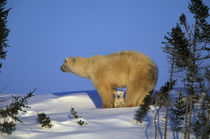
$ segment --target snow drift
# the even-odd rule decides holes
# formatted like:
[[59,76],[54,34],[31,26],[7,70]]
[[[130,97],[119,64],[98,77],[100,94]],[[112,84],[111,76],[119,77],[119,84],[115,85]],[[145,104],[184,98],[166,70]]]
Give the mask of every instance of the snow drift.
[[[150,111],[142,124],[137,124],[134,118],[135,111],[139,108],[138,107],[126,108],[119,108],[101,109],[102,104],[98,94],[94,89],[90,91],[81,91],[57,93],[38,95],[33,96],[29,101],[29,106],[32,107],[26,111],[28,112],[22,112],[19,116],[23,123],[19,123],[16,128],[16,131],[10,136],[4,136],[0,135],[0,138],[17,139],[22,139],[27,138],[34,139],[43,138],[68,139],[66,138],[77,139],[111,139],[109,138],[118,139],[154,139],[154,114],[156,109],[153,105]],[[42,112],[46,113],[51,119],[54,126],[50,129],[42,128],[37,121],[37,113],[42,113]],[[87,125],[81,126],[76,123],[75,119],[71,116],[70,111],[70,107],[73,107],[77,113],[81,116],[84,121],[87,122]],[[163,138],[164,124],[164,113],[160,113],[158,119],[160,128],[158,138]],[[169,125],[168,134],[168,138],[174,138],[175,134],[171,131]],[[182,138],[183,134],[180,133],[178,137]],[[7,95],[6,98],[10,98]],[[1,96],[2,99],[4,96]]]

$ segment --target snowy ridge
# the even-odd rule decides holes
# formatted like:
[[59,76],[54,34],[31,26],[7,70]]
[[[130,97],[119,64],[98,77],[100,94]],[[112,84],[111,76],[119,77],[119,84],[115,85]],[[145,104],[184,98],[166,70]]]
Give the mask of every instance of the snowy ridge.
[[[98,93],[94,90],[89,91],[69,92],[57,93],[41,95],[36,95],[32,97],[29,101],[29,106],[31,107],[26,113],[22,112],[19,116],[23,123],[19,123],[15,132],[10,136],[0,136],[0,138],[17,139],[22,139],[26,138],[35,139],[42,138],[65,139],[69,138],[74,139],[111,139],[109,138],[118,139],[153,139],[155,134],[154,121],[154,116],[156,109],[154,106],[151,106],[151,110],[145,118],[144,122],[141,124],[137,124],[134,118],[135,111],[139,108],[138,107],[126,108],[119,108],[101,109],[101,102]],[[54,126],[50,129],[41,128],[37,121],[37,113],[42,113],[42,112],[46,113],[51,119]],[[70,108],[73,107],[78,114],[87,122],[87,125],[81,126],[78,125],[75,120],[70,114]],[[158,138],[162,138],[164,129],[164,113],[160,113],[158,119],[160,128]],[[168,135],[169,138],[174,138],[174,133],[170,129],[170,125]],[[180,132],[179,138],[183,136]]]

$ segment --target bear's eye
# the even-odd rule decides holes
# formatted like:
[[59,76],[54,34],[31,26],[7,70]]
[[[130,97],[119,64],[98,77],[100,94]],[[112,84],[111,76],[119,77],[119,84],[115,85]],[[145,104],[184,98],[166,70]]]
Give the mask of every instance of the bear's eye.
[[74,57],[72,60],[74,64],[75,62],[76,61]]

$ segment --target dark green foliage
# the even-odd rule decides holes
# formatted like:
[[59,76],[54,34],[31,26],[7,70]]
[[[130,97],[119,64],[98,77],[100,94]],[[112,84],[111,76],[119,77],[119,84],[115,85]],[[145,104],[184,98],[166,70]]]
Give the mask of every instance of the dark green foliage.
[[208,139],[206,138],[210,137],[210,124],[209,120],[210,108],[209,110],[210,102],[210,98],[207,94],[203,99],[200,106],[198,110],[198,114],[196,122],[193,125],[193,130],[196,136],[196,137],[201,138]]
[[154,117],[155,129],[155,139],[157,138],[157,116],[159,113],[160,109],[164,106],[166,106],[166,108],[168,108],[170,104],[170,95],[169,97],[170,93],[169,92],[173,89],[176,83],[176,80],[174,80],[170,82],[168,80],[163,87],[162,85],[160,89],[154,96],[155,104],[157,106],[158,106],[157,110]]
[[150,107],[152,100],[153,96],[152,98],[153,91],[151,91],[143,100],[143,104],[140,105],[138,110],[136,111],[134,119],[139,123],[142,123],[143,118],[144,118],[150,109]]
[[[200,0],[191,0],[188,7],[190,11],[194,17],[194,21],[188,25],[186,15],[182,14],[179,19],[181,23],[177,23],[176,27],[172,28],[171,30],[165,38],[164,44],[163,51],[167,53],[171,65],[170,76],[170,83],[174,77],[173,73],[175,72],[174,67],[179,74],[183,77],[182,80],[185,86],[184,86],[187,91],[186,109],[185,120],[185,133],[184,138],[190,138],[191,127],[192,119],[193,108],[195,112],[195,107],[193,107],[195,95],[200,96],[200,92],[208,92],[209,81],[208,77],[206,78],[206,74],[209,74],[209,65],[206,61],[210,58],[209,51],[210,49],[208,44],[210,43],[210,26],[206,20],[209,16],[208,12],[209,8]],[[196,123],[196,129],[200,129],[197,126],[202,125],[199,120]],[[165,124],[165,133],[164,138],[166,138],[167,128],[167,122]],[[168,114],[166,111],[166,118]],[[168,89],[171,90],[173,89]]]
[[27,96],[23,97],[23,98],[19,96],[13,96],[13,100],[11,104],[9,106],[5,106],[7,107],[3,109],[0,109],[0,118],[5,118],[10,117],[12,120],[22,122],[17,116],[20,110],[21,111],[25,112],[25,109],[27,109],[31,107],[27,106],[27,102],[29,98],[33,96],[33,94],[35,91],[34,89],[34,91],[27,94]]
[[41,127],[48,128],[50,128],[54,125],[52,125],[50,117],[49,117],[44,113],[39,113],[41,114],[37,114],[37,117],[38,115],[37,122],[38,120],[41,125]]
[[170,87],[170,83],[171,82],[167,81],[164,86],[161,86],[160,90],[156,93],[154,97],[155,99],[155,105],[159,106],[160,107],[165,106],[171,102],[168,102],[169,99],[167,98],[169,98],[168,93],[171,89],[172,91],[176,83],[176,80],[173,80],[171,84],[171,85]]
[[177,24],[176,27],[171,29],[171,32],[168,32],[168,36],[165,36],[165,42],[161,42],[166,46],[163,47],[163,51],[167,54],[170,65],[171,66],[169,72],[169,79],[167,95],[166,105],[165,124],[164,138],[166,139],[167,135],[168,118],[170,97],[170,91],[172,90],[172,86],[174,78],[175,69],[179,69],[183,70],[181,69],[187,66],[185,65],[188,65],[189,58],[190,53],[188,45],[188,41],[185,37],[185,32],[184,34],[179,24]]
[[70,112],[73,117],[77,119],[80,118],[81,118],[74,109],[72,106]]
[[29,93],[24,97],[17,96],[13,96],[13,99],[11,104],[10,105],[0,109],[0,118],[2,122],[0,122],[0,131],[3,135],[3,133],[10,134],[15,130],[15,126],[16,126],[15,122],[17,122],[17,121],[22,123],[22,122],[17,115],[18,115],[20,111],[25,112],[25,108],[26,109],[30,108],[27,104],[28,99],[32,97],[35,90]]
[[185,37],[185,33],[184,33],[178,23],[176,26],[177,27],[173,27],[170,32],[166,33],[169,35],[164,37],[166,41],[161,43],[165,45],[166,46],[162,47],[162,48],[165,53],[167,53],[168,57],[171,61],[172,64],[172,60],[176,66],[180,68],[185,67],[187,64],[188,66],[188,58],[190,54],[189,46],[187,38]]
[[196,38],[198,42],[203,42],[210,43],[210,25],[207,23],[206,18],[208,18],[209,15],[208,10],[209,10],[208,6],[203,3],[202,0],[191,0],[191,2],[188,7],[190,11],[194,16],[194,19],[196,19],[197,29],[197,35],[196,33],[197,37]]
[[184,121],[184,119],[186,111],[185,97],[183,95],[181,91],[179,91],[178,94],[179,95],[175,102],[174,106],[170,108],[170,119],[174,126],[175,127],[173,127],[175,131],[180,131],[181,127],[182,128]]
[[[195,122],[194,132],[199,135],[201,132],[198,130],[202,128],[201,127],[200,119],[195,113],[193,116],[193,111],[197,112],[201,110],[195,108],[194,105],[195,101],[196,103],[195,96],[199,96],[203,92],[208,92],[208,87],[209,85],[208,78],[205,78],[206,70],[206,68],[208,73],[209,65],[207,61],[210,57],[209,52],[210,34],[210,26],[206,20],[209,16],[208,10],[209,10],[208,6],[203,3],[202,0],[190,0],[189,6],[188,7],[190,11],[193,15],[194,17],[194,21],[193,25],[189,24],[188,25],[186,17],[183,13],[180,18],[180,23],[185,29],[189,41],[190,51],[191,54],[189,58],[189,65],[188,63],[186,70],[187,68],[186,80],[188,81],[187,86],[187,103],[185,121],[185,138],[190,138],[190,135],[194,119],[197,119],[196,124]],[[206,128],[206,124],[204,127]],[[189,109],[188,107],[189,104]],[[201,113],[203,112],[198,112]],[[191,119],[194,118],[193,120]]]
[[70,112],[73,117],[73,118],[78,119],[77,123],[81,126],[85,125],[86,124],[88,123],[86,122],[82,120],[81,121],[81,116],[78,115],[76,111],[75,111],[73,107],[71,107]]
[[[7,2],[6,0],[0,0],[0,59],[5,59],[7,51],[5,51],[5,48],[8,47],[7,40],[8,42],[7,38],[9,34],[10,30],[8,29],[6,23],[7,25],[7,17],[10,10],[11,9],[5,9],[5,6]],[[0,63],[0,68],[2,67],[2,63]]]
[[186,21],[186,18],[185,14],[182,13],[179,19],[180,20],[180,24],[183,25],[185,25]]
[[81,126],[85,125],[86,124],[88,123],[86,122],[81,120],[80,119],[77,123]]
[[202,127],[198,119],[195,124],[193,126],[193,130],[195,134],[197,137],[201,136],[201,127]]
[[0,123],[0,130],[1,134],[5,134],[4,133],[9,135],[13,133],[12,132],[16,130],[16,124],[12,121],[8,122],[10,121],[5,121],[2,123]]

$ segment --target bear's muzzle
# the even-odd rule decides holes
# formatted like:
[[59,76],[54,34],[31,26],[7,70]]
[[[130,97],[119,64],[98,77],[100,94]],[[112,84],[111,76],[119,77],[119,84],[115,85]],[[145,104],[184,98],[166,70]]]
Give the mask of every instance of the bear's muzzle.
[[61,71],[65,72],[64,67],[64,66],[63,64],[60,68]]
[[63,64],[60,68],[60,70],[64,72],[73,73],[71,70],[64,65]]

